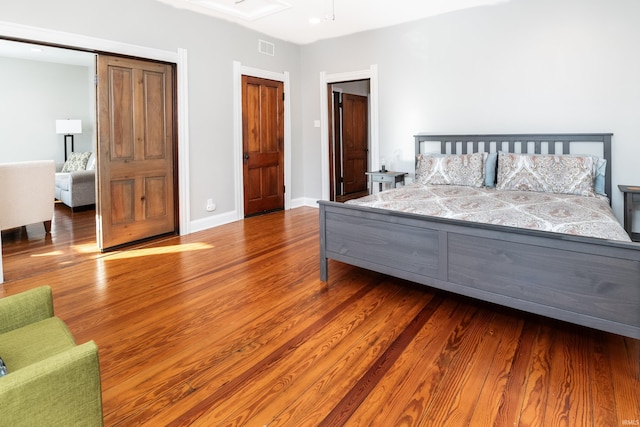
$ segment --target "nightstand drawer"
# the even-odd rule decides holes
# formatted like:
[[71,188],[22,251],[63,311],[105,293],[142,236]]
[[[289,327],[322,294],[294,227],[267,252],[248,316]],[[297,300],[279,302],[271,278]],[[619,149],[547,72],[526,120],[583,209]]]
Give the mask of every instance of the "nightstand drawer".
[[384,184],[388,184],[390,187],[395,188],[397,183],[404,185],[404,179],[407,174],[406,172],[401,172],[387,171],[383,172],[379,171],[373,171],[364,173],[370,177],[371,183],[378,183],[381,192]]
[[393,176],[380,174],[373,174],[372,173],[371,178],[373,182],[382,183],[394,183],[397,177]]

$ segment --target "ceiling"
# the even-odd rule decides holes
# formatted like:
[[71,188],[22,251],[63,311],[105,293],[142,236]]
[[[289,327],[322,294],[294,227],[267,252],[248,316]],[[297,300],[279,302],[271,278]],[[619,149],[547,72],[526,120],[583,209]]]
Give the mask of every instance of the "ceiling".
[[[156,0],[176,7],[234,22],[272,37],[298,44],[306,44],[321,40],[394,25],[458,10],[504,3],[510,0],[301,0]],[[33,44],[12,42],[0,39],[0,57],[8,57],[85,66],[91,66],[94,61],[94,55],[90,53]]]
[[321,40],[394,25],[454,11],[482,6],[504,3],[510,0],[156,0],[166,4],[234,22],[272,37],[299,44],[306,44]]

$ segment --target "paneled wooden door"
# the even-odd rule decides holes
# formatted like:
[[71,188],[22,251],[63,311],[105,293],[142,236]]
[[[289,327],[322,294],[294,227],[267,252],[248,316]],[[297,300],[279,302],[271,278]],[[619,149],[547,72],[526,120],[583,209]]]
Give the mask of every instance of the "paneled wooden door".
[[342,94],[342,162],[343,194],[349,194],[367,190],[367,177],[365,173],[368,167],[368,97],[350,94]]
[[98,155],[99,169],[97,207],[99,220],[98,245],[103,250],[152,237],[173,232],[177,230],[174,161],[176,142],[174,131],[174,70],[172,65],[140,60],[99,55],[97,100],[98,110]]
[[242,75],[243,169],[244,191],[244,216],[249,216],[261,213],[284,209],[284,91],[282,82]]

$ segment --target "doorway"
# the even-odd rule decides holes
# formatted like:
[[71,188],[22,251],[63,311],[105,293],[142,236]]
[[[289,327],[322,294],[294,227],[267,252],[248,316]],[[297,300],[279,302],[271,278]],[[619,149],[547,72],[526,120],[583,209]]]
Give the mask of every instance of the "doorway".
[[[36,27],[6,23],[0,23],[0,39],[19,40],[43,45],[64,47],[71,50],[94,52],[108,52],[133,57],[143,58],[175,64],[176,70],[175,82],[176,88],[175,109],[176,123],[189,123],[188,96],[188,80],[186,71],[187,63],[187,50],[179,47],[174,51],[169,51],[110,40]],[[178,209],[179,233],[183,235],[191,233],[189,198],[190,191],[189,184],[189,135],[187,126],[181,126],[174,130],[177,136],[177,152],[180,166],[177,171],[178,194],[182,195],[177,199]],[[0,283],[4,282],[1,253],[0,251]]]
[[330,165],[330,201],[344,201],[368,194],[367,177],[365,173],[369,168],[369,104],[370,82],[368,78],[364,80],[344,82],[331,84],[328,92],[331,92],[330,113],[329,151]]
[[373,64],[369,68],[364,70],[330,74],[320,71],[320,149],[319,153],[321,164],[321,200],[331,200],[331,191],[330,178],[332,171],[329,147],[330,133],[333,128],[331,124],[331,103],[332,96],[331,85],[335,83],[365,80],[369,80],[369,104],[368,119],[369,123],[368,130],[369,143],[368,148],[369,169],[374,170],[378,169],[380,165],[379,152],[379,115],[378,76],[377,65]]

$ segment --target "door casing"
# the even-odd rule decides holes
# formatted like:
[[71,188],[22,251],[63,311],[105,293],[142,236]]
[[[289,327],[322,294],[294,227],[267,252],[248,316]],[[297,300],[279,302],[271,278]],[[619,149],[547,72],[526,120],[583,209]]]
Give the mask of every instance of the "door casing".
[[189,135],[188,126],[180,126],[180,123],[189,123],[188,72],[188,51],[183,48],[177,48],[175,52],[139,45],[44,28],[6,22],[0,22],[0,37],[8,39],[85,51],[121,55],[165,62],[176,64],[176,105],[178,148],[178,189],[179,229],[181,235],[190,234],[192,229],[190,217],[190,188]]
[[369,79],[370,83],[370,110],[369,114],[370,118],[370,156],[371,162],[369,167],[374,170],[379,169],[379,106],[378,83],[378,74],[377,65],[373,64],[369,69],[358,71],[333,74],[328,74],[325,72],[320,72],[320,122],[321,142],[320,146],[321,168],[321,186],[322,200],[330,200],[330,170],[329,147],[329,108],[328,101],[330,95],[329,84],[348,81],[364,80]]

